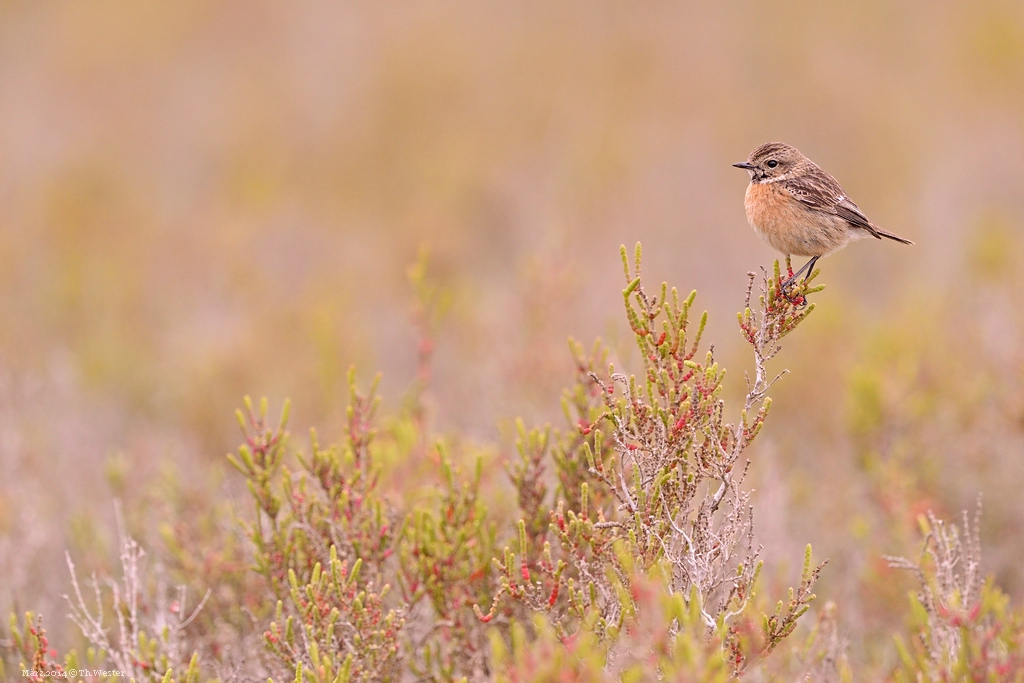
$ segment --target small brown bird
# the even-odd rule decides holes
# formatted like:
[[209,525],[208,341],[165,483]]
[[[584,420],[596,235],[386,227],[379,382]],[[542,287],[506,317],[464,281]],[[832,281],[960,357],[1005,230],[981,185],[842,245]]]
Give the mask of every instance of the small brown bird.
[[865,237],[886,238],[911,245],[911,241],[882,229],[867,218],[834,178],[792,146],[775,141],[758,146],[745,161],[733,165],[750,173],[750,183],[745,194],[745,208],[748,221],[757,233],[770,245],[787,256],[807,256],[811,259],[781,286],[784,292],[803,273],[810,275],[818,258],[843,248],[849,241]]

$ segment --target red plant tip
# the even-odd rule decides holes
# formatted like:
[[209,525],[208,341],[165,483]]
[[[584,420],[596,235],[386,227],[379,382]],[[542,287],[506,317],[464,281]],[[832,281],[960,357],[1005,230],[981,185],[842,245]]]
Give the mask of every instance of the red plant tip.
[[980,613],[981,609],[981,603],[979,602],[974,605],[970,611],[968,616],[969,620],[973,621],[977,619]]
[[665,342],[667,337],[667,333],[666,332],[662,332],[655,343],[656,347],[661,345]]
[[522,577],[525,582],[530,582],[531,580],[530,573],[526,562],[524,561],[521,565],[521,571]]
[[634,444],[628,444],[627,446],[628,450],[633,451],[637,450],[638,449],[638,445]]
[[170,613],[177,614],[180,610],[180,603],[176,600],[170,604],[169,609]]
[[612,386],[608,386],[606,390],[606,391],[609,395],[614,393],[614,387]]
[[548,601],[548,606],[549,608],[553,607],[557,599],[559,592],[559,585],[560,584],[556,583],[553,588]]

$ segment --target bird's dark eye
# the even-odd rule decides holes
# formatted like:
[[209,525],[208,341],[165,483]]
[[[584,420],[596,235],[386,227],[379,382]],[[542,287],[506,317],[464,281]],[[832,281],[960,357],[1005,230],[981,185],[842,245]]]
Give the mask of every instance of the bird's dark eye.
[[778,165],[777,161],[773,159],[767,162],[767,166],[770,168],[774,168]]

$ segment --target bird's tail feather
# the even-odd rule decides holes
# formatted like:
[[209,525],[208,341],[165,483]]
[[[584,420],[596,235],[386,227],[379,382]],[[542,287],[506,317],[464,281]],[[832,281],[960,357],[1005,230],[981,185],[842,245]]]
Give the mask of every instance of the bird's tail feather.
[[876,237],[884,237],[908,245],[913,245],[914,242],[895,234],[882,229],[872,223],[873,231]]

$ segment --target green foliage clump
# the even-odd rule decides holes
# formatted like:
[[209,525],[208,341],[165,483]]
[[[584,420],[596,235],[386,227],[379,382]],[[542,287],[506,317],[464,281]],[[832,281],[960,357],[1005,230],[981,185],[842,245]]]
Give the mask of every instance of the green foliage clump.
[[989,581],[984,581],[981,572],[981,547],[978,533],[981,509],[980,499],[973,524],[964,512],[961,526],[946,524],[930,512],[919,519],[923,540],[920,560],[915,562],[901,557],[887,557],[891,566],[911,571],[918,582],[918,589],[909,595],[910,612],[908,622],[911,635],[909,643],[900,635],[896,635],[896,645],[902,667],[895,672],[896,681],[1024,681],[1024,611],[1010,609],[1008,597]]
[[255,549],[255,566],[266,578],[276,602],[275,616],[264,635],[267,647],[287,668],[310,667],[316,680],[333,680],[343,671],[342,680],[384,680],[394,677],[400,666],[398,643],[405,620],[403,610],[391,608],[385,603],[391,585],[386,582],[386,564],[394,545],[395,519],[376,490],[377,475],[370,451],[373,436],[371,421],[378,402],[374,396],[362,396],[353,387],[344,446],[321,449],[313,433],[310,456],[297,455],[301,471],[294,473],[280,462],[286,441],[287,403],[276,430],[267,426],[265,401],[257,413],[249,400],[238,416],[246,439],[237,456],[229,456],[233,465],[246,476],[257,514],[248,531]]
[[[553,439],[549,430],[520,431],[520,461],[510,470],[524,516],[519,522],[517,543],[495,562],[501,584],[483,621],[522,619],[522,610],[546,613],[556,634],[565,640],[592,630],[611,652],[638,607],[632,581],[662,565],[668,578],[662,590],[679,597],[700,616],[699,637],[719,640],[735,676],[744,671],[753,657],[765,657],[789,634],[814,597],[811,590],[823,565],[811,566],[809,546],[801,585],[769,616],[756,617],[752,599],[761,564],[753,536],[753,508],[743,483],[749,463],[740,458],[760,431],[771,403],[766,394],[772,383],[764,365],[778,352],[780,339],[794,329],[812,309],[805,307],[807,284],[789,298],[780,293],[778,268],[771,279],[765,276],[757,312],[751,311],[750,290],[739,323],[755,354],[755,372],[737,422],[727,422],[721,392],[725,373],[710,350],[697,359],[707,314],[703,313],[692,328],[695,291],[684,299],[663,284],[658,296],[647,295],[640,273],[641,252],[638,244],[631,265],[623,246],[625,312],[645,366],[640,379],[616,371],[599,345],[589,357],[573,343],[578,379],[563,401],[571,429]],[[541,475],[548,459],[554,465],[559,486],[553,498],[547,498]]]

